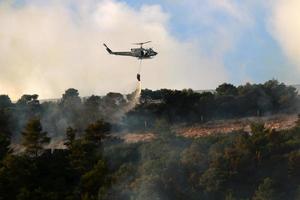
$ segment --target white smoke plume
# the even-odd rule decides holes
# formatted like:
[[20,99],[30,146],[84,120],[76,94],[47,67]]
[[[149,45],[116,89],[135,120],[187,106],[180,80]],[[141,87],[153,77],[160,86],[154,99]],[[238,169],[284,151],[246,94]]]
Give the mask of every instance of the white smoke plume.
[[279,43],[283,50],[287,56],[296,66],[300,73],[300,36],[299,38],[300,32],[300,21],[299,23],[300,15],[299,11],[300,7],[300,0],[277,0],[272,3],[272,13],[270,19],[270,30],[274,37]]
[[143,87],[152,89],[167,88],[193,88],[197,89],[213,88],[228,79],[221,60],[217,57],[209,58],[199,50],[199,46],[192,41],[177,39],[169,30],[169,21],[172,16],[167,13],[158,5],[144,5],[139,8],[133,8],[124,2],[114,0],[58,1],[39,1],[29,0],[20,5],[16,5],[18,1],[6,1],[0,3],[0,93],[8,95],[15,100],[25,93],[36,93],[40,95],[40,99],[60,97],[66,89],[72,87],[78,89],[83,97],[93,94],[102,95],[111,91],[123,93],[129,93],[130,85],[135,78],[138,62],[135,58],[120,57],[108,55],[103,46],[104,41],[113,50],[128,50],[132,47],[131,43],[150,40],[154,42],[147,46],[152,47],[159,53],[154,59],[145,61],[143,69]]

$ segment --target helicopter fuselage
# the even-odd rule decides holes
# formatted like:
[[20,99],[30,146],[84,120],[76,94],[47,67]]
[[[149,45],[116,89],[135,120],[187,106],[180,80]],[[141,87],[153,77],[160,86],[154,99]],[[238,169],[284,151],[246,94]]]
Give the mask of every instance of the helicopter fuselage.
[[147,59],[152,58],[152,57],[157,55],[157,52],[153,51],[151,48],[147,49],[143,48],[133,48],[132,47],[131,52],[133,56],[138,58],[141,59]]
[[110,54],[124,56],[130,56],[135,57],[139,59],[149,59],[157,55],[157,51],[156,53],[152,48],[142,48],[144,47],[137,48],[133,48],[129,51],[131,52],[115,52],[110,49],[104,44],[108,53]]

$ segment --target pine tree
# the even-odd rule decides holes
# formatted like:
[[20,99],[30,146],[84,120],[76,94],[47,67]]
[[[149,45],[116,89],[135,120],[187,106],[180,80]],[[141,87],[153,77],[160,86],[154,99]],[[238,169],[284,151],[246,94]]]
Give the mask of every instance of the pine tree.
[[86,128],[84,138],[87,142],[97,144],[95,145],[100,145],[103,139],[105,139],[109,134],[111,130],[111,125],[108,123],[102,120],[99,120],[94,123],[87,126],[89,127]]
[[47,132],[43,132],[42,130],[42,126],[39,119],[32,119],[30,120],[29,120],[23,132],[22,133],[22,144],[25,148],[25,152],[29,155],[34,157],[38,157],[43,150],[43,147],[44,145],[49,143],[51,138],[47,137]]
[[[11,136],[11,133],[9,125],[9,120],[10,116],[5,110],[0,108],[0,161],[4,158],[6,154],[10,152],[10,148],[9,148]],[[0,96],[1,97],[1,94]],[[0,99],[1,101],[1,98]]]
[[254,200],[272,200],[276,199],[275,190],[273,188],[273,184],[274,184],[271,178],[265,178],[262,183],[258,186],[258,188],[255,192],[253,199]]
[[66,138],[64,144],[69,150],[71,149],[76,137],[76,134],[77,130],[72,128],[73,127],[68,127],[66,131]]

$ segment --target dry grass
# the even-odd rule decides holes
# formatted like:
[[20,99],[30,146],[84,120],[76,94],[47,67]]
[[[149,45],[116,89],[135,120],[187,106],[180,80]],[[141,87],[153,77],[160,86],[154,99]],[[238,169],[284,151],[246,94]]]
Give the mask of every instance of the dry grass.
[[176,133],[185,137],[190,137],[195,138],[209,135],[214,134],[224,134],[236,131],[242,130],[246,132],[250,132],[250,124],[254,122],[261,122],[265,123],[265,127],[271,129],[282,130],[291,128],[294,126],[297,119],[297,115],[273,115],[275,116],[263,117],[257,117],[245,118],[234,120],[224,120],[212,121],[202,124],[195,125],[187,127],[177,127],[175,130]]

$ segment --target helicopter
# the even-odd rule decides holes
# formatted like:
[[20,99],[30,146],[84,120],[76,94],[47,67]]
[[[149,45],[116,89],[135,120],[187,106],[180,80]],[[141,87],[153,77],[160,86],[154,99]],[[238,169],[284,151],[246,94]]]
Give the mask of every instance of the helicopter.
[[132,44],[136,45],[140,45],[140,47],[138,48],[132,48],[130,51],[126,52],[115,52],[108,48],[106,44],[103,44],[105,47],[108,53],[110,54],[124,56],[130,56],[135,57],[141,60],[144,59],[149,59],[157,55],[159,53],[155,52],[152,48],[143,48],[143,45],[147,43],[149,43],[152,41],[146,41],[148,42],[134,43]]

